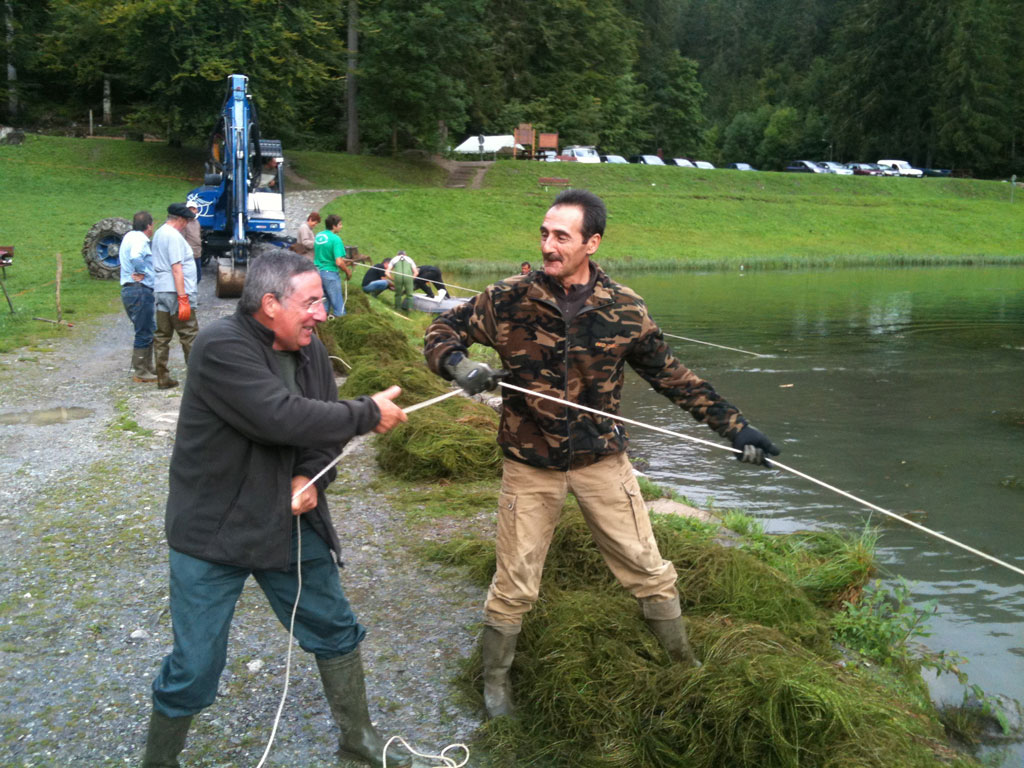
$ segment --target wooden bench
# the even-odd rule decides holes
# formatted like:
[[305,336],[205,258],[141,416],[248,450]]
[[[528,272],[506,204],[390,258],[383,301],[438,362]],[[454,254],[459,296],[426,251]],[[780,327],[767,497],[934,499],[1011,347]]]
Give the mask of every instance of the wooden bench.
[[548,187],[556,187],[567,188],[571,186],[570,179],[554,177],[540,177],[538,180],[538,184],[543,187],[547,191]]

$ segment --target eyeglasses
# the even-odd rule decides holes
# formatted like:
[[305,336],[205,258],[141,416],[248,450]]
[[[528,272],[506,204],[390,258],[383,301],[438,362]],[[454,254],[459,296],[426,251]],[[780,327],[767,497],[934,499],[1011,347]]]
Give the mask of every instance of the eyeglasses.
[[321,306],[326,307],[327,302],[327,298],[326,296],[319,299],[311,299],[303,304],[301,306],[301,310],[311,315],[316,313]]

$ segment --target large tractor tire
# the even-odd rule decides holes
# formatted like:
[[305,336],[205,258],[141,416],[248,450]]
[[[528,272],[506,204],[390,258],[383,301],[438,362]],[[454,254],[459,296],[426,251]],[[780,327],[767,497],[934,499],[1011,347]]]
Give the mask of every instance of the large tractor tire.
[[101,220],[92,227],[86,236],[82,250],[83,257],[91,276],[101,279],[119,279],[120,275],[119,250],[122,238],[132,229],[131,222],[123,218],[112,217]]

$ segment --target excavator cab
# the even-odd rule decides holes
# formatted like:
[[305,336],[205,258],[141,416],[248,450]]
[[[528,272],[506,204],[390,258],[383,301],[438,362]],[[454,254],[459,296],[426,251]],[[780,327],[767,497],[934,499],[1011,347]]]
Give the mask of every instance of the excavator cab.
[[188,203],[197,207],[199,221],[203,234],[203,263],[215,259],[217,267],[216,296],[226,298],[241,295],[248,261],[269,247],[287,247],[290,239],[285,236],[284,193],[284,156],[280,140],[261,139],[256,106],[247,90],[248,78],[243,75],[232,75],[228,77],[229,87],[220,115],[210,136],[204,183],[189,194]]

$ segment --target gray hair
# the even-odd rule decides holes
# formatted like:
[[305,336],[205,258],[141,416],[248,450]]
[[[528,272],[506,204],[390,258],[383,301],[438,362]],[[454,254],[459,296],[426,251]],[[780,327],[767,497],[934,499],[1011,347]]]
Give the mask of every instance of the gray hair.
[[293,291],[292,279],[296,276],[308,272],[316,272],[316,266],[307,257],[285,249],[274,248],[260,251],[258,257],[251,255],[244,286],[237,308],[247,314],[254,314],[261,308],[263,295],[271,294],[279,301],[287,298]]

